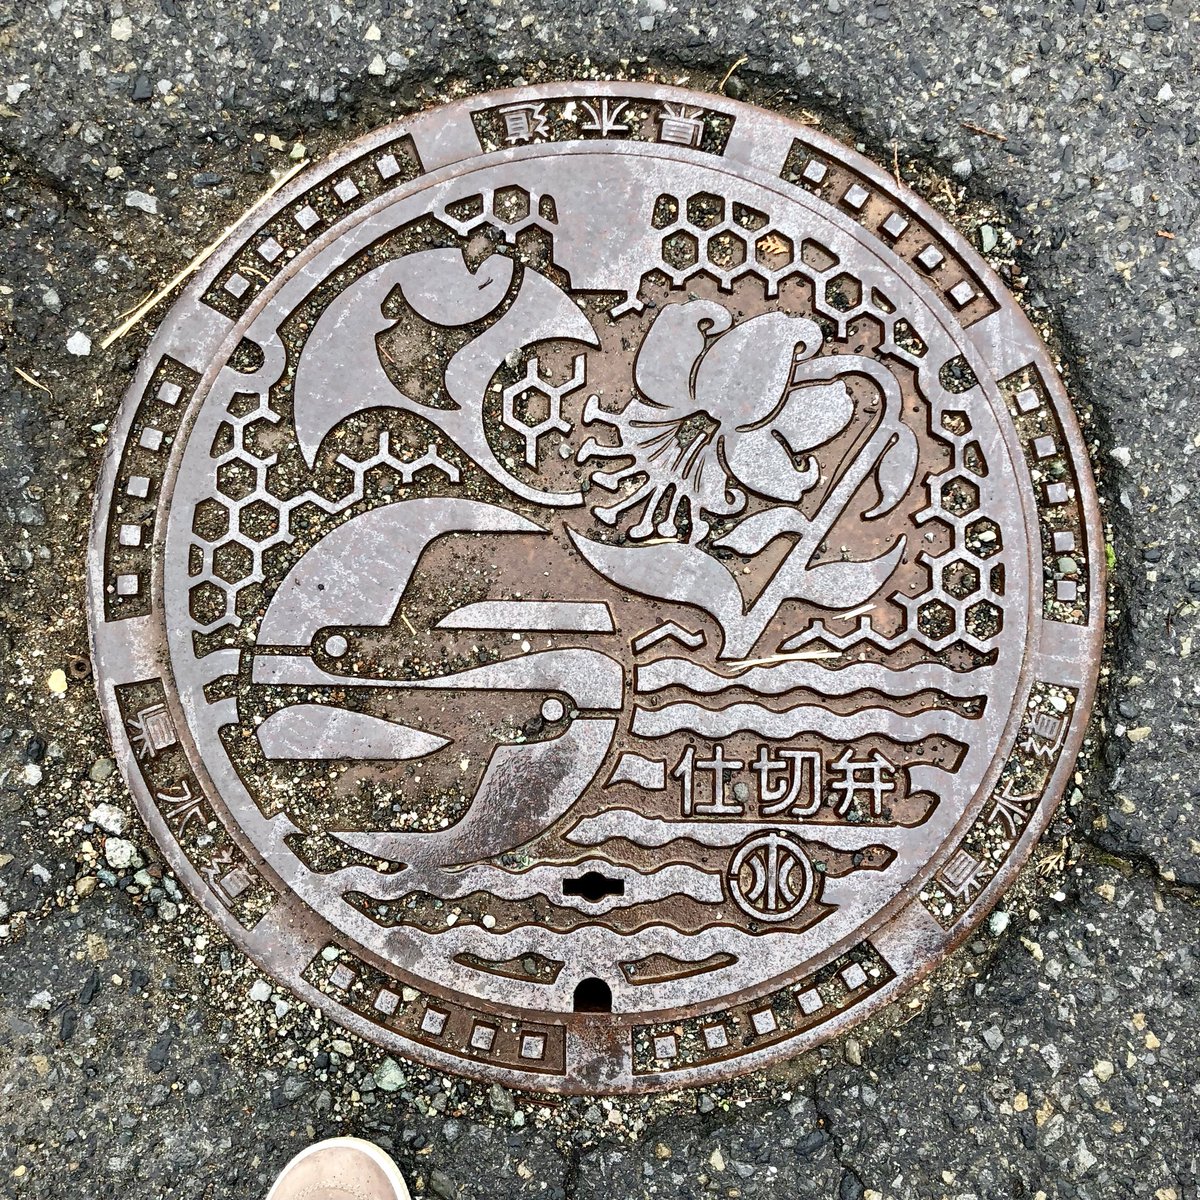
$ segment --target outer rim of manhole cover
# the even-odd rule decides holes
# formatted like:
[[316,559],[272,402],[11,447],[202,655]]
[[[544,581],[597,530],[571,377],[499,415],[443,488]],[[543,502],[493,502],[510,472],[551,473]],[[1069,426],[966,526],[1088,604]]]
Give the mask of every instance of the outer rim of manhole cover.
[[[96,494],[88,575],[91,629],[98,695],[122,771],[151,834],[194,898],[263,970],[351,1031],[437,1069],[521,1088],[572,1093],[641,1092],[713,1082],[792,1056],[852,1027],[908,989],[964,940],[1003,895],[1044,831],[1071,775],[1096,690],[1104,623],[1105,568],[1098,503],[1082,436],[1050,356],[1030,322],[987,263],[932,207],[866,158],[808,126],[720,96],[647,84],[568,82],[475,95],[376,130],[300,175],[243,217],[189,284],[152,338],[117,415]],[[717,178],[776,197],[789,220],[795,211],[833,231],[863,280],[879,268],[939,338],[958,350],[968,383],[988,432],[968,444],[973,425],[947,403],[951,382],[929,384],[917,359],[929,350],[922,338],[886,349],[928,388],[945,389],[929,428],[968,487],[967,516],[983,494],[963,471],[970,454],[1008,469],[1002,547],[1008,574],[986,576],[985,592],[1024,633],[1022,654],[1005,678],[1010,707],[987,726],[996,750],[929,853],[871,913],[813,954],[699,1000],[598,1013],[553,1011],[469,996],[393,961],[335,926],[291,889],[295,881],[234,816],[213,776],[212,743],[202,757],[193,720],[203,703],[236,715],[235,676],[211,672],[181,694],[173,668],[187,631],[169,619],[174,588],[164,580],[182,460],[197,429],[209,438],[203,410],[248,326],[291,281],[396,201],[418,196],[426,207],[470,174],[581,154],[608,156],[609,170],[631,153],[647,173],[661,161],[687,179]],[[779,920],[755,881],[781,878],[795,909],[812,892],[779,867],[781,856],[811,881],[812,867],[781,817],[780,828],[734,847],[723,885],[748,914]],[[885,294],[859,292],[843,322],[816,274],[812,304],[843,334],[856,314],[894,332],[901,319]],[[999,609],[993,627],[975,625],[981,662],[990,637],[1005,662]],[[966,520],[953,520],[939,481],[936,504],[952,547]],[[666,224],[698,237],[680,199]],[[964,532],[962,561],[984,567]],[[758,257],[745,271],[760,281],[771,273]],[[251,357],[236,364],[246,379],[262,368]],[[674,285],[700,287],[686,265]],[[330,655],[346,649],[341,635],[325,642]]]

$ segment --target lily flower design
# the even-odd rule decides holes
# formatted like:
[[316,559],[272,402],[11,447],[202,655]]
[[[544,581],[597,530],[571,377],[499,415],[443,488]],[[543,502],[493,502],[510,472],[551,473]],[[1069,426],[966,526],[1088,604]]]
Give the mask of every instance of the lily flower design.
[[641,486],[612,505],[595,509],[598,518],[614,526],[624,512],[643,506],[640,520],[628,532],[633,539],[680,536],[680,510],[687,501],[688,541],[700,542],[711,528],[704,515],[728,516],[744,509],[747,491],[794,505],[818,482],[821,471],[809,452],[844,430],[855,408],[843,381],[795,387],[797,363],[813,356],[823,342],[820,328],[810,319],[776,312],[761,314],[736,325],[724,306],[702,299],[664,307],[647,333],[635,363],[636,396],[620,414],[603,413],[596,399],[589,400],[583,419],[611,424],[620,431],[620,446],[607,447],[590,438],[579,451],[579,461],[603,457],[632,457],[632,465],[593,474],[593,483],[616,492],[631,478],[644,477]]
[[[635,398],[619,413],[603,412],[595,395],[585,404],[584,423],[601,422],[617,429],[619,444],[608,447],[589,437],[577,460],[628,459],[629,464],[592,473],[592,483],[624,496],[592,510],[598,519],[615,527],[624,513],[641,508],[638,521],[626,532],[635,545],[614,544],[570,534],[581,554],[599,573],[644,593],[705,608],[720,622],[725,634],[724,657],[747,653],[785,600],[805,600],[824,607],[854,607],[882,588],[902,557],[907,538],[892,536],[887,550],[866,561],[819,562],[819,548],[838,518],[851,507],[864,482],[873,477],[879,500],[862,517],[867,521],[893,509],[911,486],[917,470],[917,442],[902,420],[900,386],[885,365],[859,354],[816,357],[823,341],[819,325],[807,318],[772,311],[735,324],[729,310],[712,301],[694,300],[664,307],[648,330],[634,363]],[[855,403],[845,379],[863,375],[884,401],[870,435],[830,483],[829,492],[811,519],[802,513],[798,502],[821,481],[821,469],[812,452],[845,430],[855,416]],[[711,532],[710,518],[739,514],[747,505],[749,492],[773,502],[743,518],[710,545],[752,557],[778,536],[791,537],[791,548],[761,594],[749,604],[730,570],[701,545]],[[672,544],[636,545],[654,535]]]

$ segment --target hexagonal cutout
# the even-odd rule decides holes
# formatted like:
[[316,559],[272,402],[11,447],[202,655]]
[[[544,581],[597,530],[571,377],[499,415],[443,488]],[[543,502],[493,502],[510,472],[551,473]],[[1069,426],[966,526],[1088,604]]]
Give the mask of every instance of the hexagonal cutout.
[[855,309],[862,303],[862,288],[860,282],[850,274],[842,272],[828,281],[825,287],[825,300],[829,306],[841,312],[849,312]]
[[529,387],[514,395],[512,402],[513,416],[517,422],[531,428],[540,425],[550,417],[550,398],[543,390],[533,387]]
[[931,640],[939,640],[953,634],[955,627],[955,611],[942,601],[934,600],[921,605],[917,614],[918,630]]
[[254,557],[247,547],[236,541],[227,541],[217,546],[213,552],[213,574],[227,583],[235,584],[249,576],[254,569]]
[[755,244],[755,257],[760,264],[772,270],[777,270],[791,264],[795,258],[795,246],[791,239],[776,231],[771,231],[758,238]]
[[663,261],[674,270],[684,270],[696,265],[699,255],[699,245],[697,239],[689,233],[680,231],[665,237],[662,247]]
[[734,233],[726,231],[710,237],[707,243],[706,252],[710,263],[719,270],[726,271],[733,269],[745,262],[747,256],[745,242]]
[[214,499],[206,498],[196,505],[193,515],[192,531],[200,538],[208,542],[216,542],[228,533],[230,526],[230,515],[227,507]]
[[217,470],[217,488],[224,495],[234,501],[244,499],[255,491],[257,486],[257,472],[245,462],[233,460],[222,464]]
[[512,185],[498,189],[495,193],[493,200],[493,212],[500,221],[510,225],[523,221],[530,215],[530,196],[524,189]]
[[278,533],[280,526],[278,509],[262,500],[255,500],[239,509],[239,529],[242,534],[259,542],[271,539]]
[[987,559],[1000,552],[1003,547],[999,527],[990,518],[980,518],[966,527],[965,534],[966,548],[979,559]]
[[980,640],[990,640],[998,635],[1002,627],[1002,613],[998,607],[987,601],[978,601],[969,607],[965,614],[968,632]]
[[957,560],[942,568],[942,586],[947,593],[957,599],[962,600],[979,590],[981,583],[980,571],[973,565],[965,561]]
[[537,225],[524,225],[515,232],[515,240],[518,259],[528,267],[540,270],[549,267],[553,261],[553,239],[551,233]]
[[660,195],[655,202],[652,218],[652,226],[656,229],[664,229],[678,221],[680,209],[679,202],[675,197],[665,193]]
[[226,611],[225,593],[211,581],[204,581],[192,588],[190,594],[190,609],[193,619],[203,626],[211,625],[225,615]]
[[695,228],[702,230],[712,229],[725,219],[725,201],[719,196],[709,193],[697,193],[688,198],[686,209],[688,223]]
[[943,508],[952,515],[960,517],[968,515],[979,507],[979,489],[975,484],[959,475],[941,488],[941,503]]

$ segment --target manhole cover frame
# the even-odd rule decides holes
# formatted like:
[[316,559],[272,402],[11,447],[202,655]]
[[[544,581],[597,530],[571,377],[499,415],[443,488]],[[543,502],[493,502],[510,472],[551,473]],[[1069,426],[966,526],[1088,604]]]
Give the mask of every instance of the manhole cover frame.
[[[243,217],[184,290],[152,338],[116,415],[96,494],[88,575],[93,657],[102,712],[139,812],[175,873],[228,936],[267,973],[344,1026],[372,1041],[437,1069],[521,1088],[572,1093],[648,1091],[713,1082],[788,1058],[834,1037],[900,996],[967,938],[1007,890],[1044,832],[1072,775],[1097,687],[1104,626],[1105,566],[1101,516],[1083,437],[1057,371],[1037,332],[987,263],[932,207],[864,157],[816,130],[754,107],[703,93],[646,84],[571,82],[488,93],[433,109],[361,137],[293,180]],[[239,922],[181,850],[155,791],[136,768],[128,721],[116,697],[116,685],[166,672],[168,656],[162,640],[147,631],[154,617],[107,620],[105,603],[115,584],[103,552],[123,449],[136,425],[157,367],[168,353],[201,375],[195,391],[204,395],[226,359],[216,352],[231,328],[228,320],[201,302],[236,252],[278,212],[405,134],[418,149],[425,172],[407,184],[414,192],[429,186],[428,175],[483,154],[470,115],[568,99],[592,103],[629,101],[665,106],[682,118],[698,108],[739,131],[723,149],[726,159],[779,176],[798,145],[811,152],[811,161],[846,165],[869,188],[902,200],[972,272],[1001,306],[994,316],[964,330],[997,379],[1010,380],[1022,370],[1035,373],[1042,401],[1054,408],[1072,473],[1085,537],[1087,616],[1085,624],[1052,623],[1033,610],[1028,645],[1039,645],[1022,670],[1022,693],[1027,679],[1074,690],[1073,719],[1057,742],[1049,778],[1002,864],[945,926],[931,920],[914,887],[904,890],[869,936],[873,950],[886,959],[886,979],[836,1016],[730,1057],[696,1066],[671,1066],[681,1029],[695,1017],[696,1008],[634,1015],[580,1013],[561,1017],[566,1045],[580,1038],[601,1056],[605,1045],[633,1061],[642,1046],[643,1067],[607,1075],[592,1064],[557,1074],[496,1065],[485,1058],[401,1036],[338,999],[336,988],[318,987],[304,975],[325,947],[345,939],[288,893],[251,930]],[[246,865],[283,887],[271,866],[245,853]],[[155,562],[151,612],[163,610],[161,572]],[[777,979],[724,999],[733,1004],[763,995]],[[862,973],[852,961],[839,967],[846,988]],[[1017,493],[1028,529],[1032,497],[1023,486]],[[823,955],[823,968],[841,963],[840,946]],[[819,189],[820,179],[794,178],[794,188]],[[941,846],[940,874],[949,867],[948,838]],[[1009,741],[1027,714],[1011,713]],[[496,1014],[519,1024],[528,1013]],[[213,782],[196,768],[207,795]],[[1037,562],[1033,574],[1033,593],[1043,570]],[[508,151],[495,150],[486,161],[500,161]],[[371,955],[356,946],[355,952],[372,967]],[[1020,396],[1010,414],[1024,411]],[[844,200],[843,217],[855,206]]]

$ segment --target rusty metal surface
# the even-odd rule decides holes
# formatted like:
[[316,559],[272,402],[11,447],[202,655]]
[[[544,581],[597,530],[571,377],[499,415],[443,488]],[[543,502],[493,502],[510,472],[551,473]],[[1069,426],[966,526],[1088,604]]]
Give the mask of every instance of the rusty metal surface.
[[892,999],[962,939],[997,900],[1043,829],[1071,769],[1094,690],[1103,613],[1103,561],[1095,496],[1078,430],[1044,346],[997,279],[953,229],[863,157],[809,129],[723,98],[635,84],[563,84],[478,97],[376,132],[293,183],[239,226],[162,323],[122,406],[97,496],[90,578],[98,689],[131,789],[165,854],[199,900],[268,972],[350,1028],[433,1066],[522,1087],[583,1092],[651,1090],[732,1075],[816,1044]]

